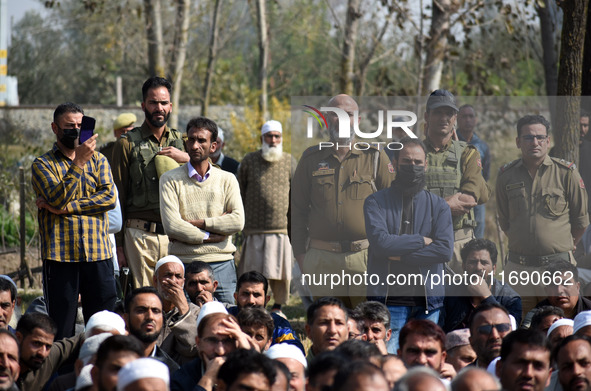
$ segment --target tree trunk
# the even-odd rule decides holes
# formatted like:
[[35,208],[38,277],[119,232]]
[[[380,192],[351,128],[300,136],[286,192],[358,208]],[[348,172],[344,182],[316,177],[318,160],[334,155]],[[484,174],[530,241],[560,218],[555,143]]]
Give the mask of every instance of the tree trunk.
[[[587,14],[586,30],[585,39],[586,44],[584,50],[583,68],[582,77],[582,88],[581,95],[586,96],[591,96],[591,14],[591,7],[588,7]],[[588,107],[583,107],[587,112],[591,111],[591,106],[586,106]]]
[[534,3],[540,22],[541,36],[541,40],[543,52],[543,62],[546,88],[546,92],[549,108],[550,118],[553,130],[556,126],[556,101],[558,74],[558,59],[555,33],[557,21],[557,6],[554,0],[541,0]]
[[554,155],[572,162],[578,162],[579,120],[579,109],[581,89],[582,74],[583,52],[586,24],[588,0],[572,0],[560,2],[564,15],[561,42],[560,60],[557,93],[560,97],[557,102],[557,125],[554,133],[556,145]]
[[426,59],[425,64],[422,95],[427,95],[440,87],[441,78],[444,60],[448,42],[448,35],[450,27],[450,15],[458,10],[460,3],[456,0],[433,0],[431,25],[426,48]]
[[[547,96],[555,96],[557,92],[557,81],[558,75],[557,64],[558,60],[556,44],[556,39],[554,34],[556,27],[556,6],[553,0],[542,0],[534,4],[540,20],[541,37],[543,52],[543,62],[546,86],[546,92]],[[540,2],[544,2],[544,6],[540,6]]]
[[186,50],[187,46],[189,25],[191,0],[177,0],[177,10],[175,22],[175,31],[172,55],[171,67],[172,83],[174,87],[172,91],[173,93],[172,100],[173,108],[169,126],[176,129],[178,125],[178,109],[180,106],[180,99],[183,70],[186,57]]
[[144,0],[144,8],[146,19],[146,27],[148,46],[148,68],[150,76],[159,76],[164,77],[165,65],[164,67],[163,44],[162,25],[160,0]]
[[268,105],[267,94],[267,83],[268,61],[269,42],[268,40],[266,16],[266,9],[265,0],[256,0],[257,20],[258,24],[259,52],[259,87],[260,91],[259,106],[261,114],[261,122],[265,121],[267,117],[267,109]]
[[341,79],[340,86],[341,92],[349,95],[353,95],[354,77],[355,53],[355,49],[359,26],[360,10],[360,0],[348,0],[346,19],[344,34],[344,40],[341,61]]
[[207,67],[204,84],[202,105],[201,116],[207,116],[209,107],[211,87],[217,56],[218,46],[218,34],[219,30],[218,23],[218,19],[221,6],[222,0],[216,0],[213,14],[211,36],[209,46],[209,50]]

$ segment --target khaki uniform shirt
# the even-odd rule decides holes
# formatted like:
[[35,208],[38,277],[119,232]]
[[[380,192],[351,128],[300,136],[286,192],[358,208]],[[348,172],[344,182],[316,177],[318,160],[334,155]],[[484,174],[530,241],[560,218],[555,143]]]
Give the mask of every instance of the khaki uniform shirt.
[[572,228],[585,228],[589,223],[587,204],[587,194],[580,176],[573,164],[546,156],[532,179],[522,160],[520,159],[506,165],[500,169],[496,185],[497,206],[500,226],[509,238],[509,250],[520,255],[546,255],[573,250]]
[[[333,148],[320,149],[316,145],[304,151],[296,170],[292,184],[292,245],[296,255],[304,254],[306,250],[306,239],[311,238],[326,241],[354,241],[366,238],[363,208],[365,198],[374,192],[388,187],[394,178],[393,170],[386,154],[373,148],[363,151],[353,149],[348,152],[340,163]],[[375,165],[376,161],[377,154],[377,170]]]
[[[491,192],[482,175],[482,165],[480,160],[480,156],[477,149],[471,145],[467,145],[462,154],[460,161],[462,176],[460,183],[460,191],[473,196],[479,205],[487,202]],[[452,144],[451,138],[446,146],[436,151],[427,138],[424,141],[427,151],[427,162],[431,154],[433,155],[446,153]],[[426,175],[429,175],[429,167],[427,167]]]

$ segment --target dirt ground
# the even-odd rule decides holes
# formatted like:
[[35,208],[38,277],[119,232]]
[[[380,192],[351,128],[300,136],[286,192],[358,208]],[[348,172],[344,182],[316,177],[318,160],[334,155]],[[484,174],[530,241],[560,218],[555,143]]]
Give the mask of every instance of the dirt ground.
[[[7,274],[12,277],[19,269],[21,263],[20,248],[10,248],[6,249],[0,249],[0,274]],[[40,268],[42,264],[39,254],[39,250],[36,248],[27,248],[25,259],[28,265],[31,270]],[[41,289],[41,272],[33,273],[34,280],[34,284],[33,288],[37,289]],[[17,282],[18,277],[13,277],[19,288],[24,286],[18,280]],[[25,286],[29,289],[28,280]]]

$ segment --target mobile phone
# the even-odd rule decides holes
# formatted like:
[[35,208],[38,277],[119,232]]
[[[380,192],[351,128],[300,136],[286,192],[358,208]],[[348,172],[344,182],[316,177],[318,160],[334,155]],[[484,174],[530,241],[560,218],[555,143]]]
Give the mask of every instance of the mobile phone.
[[79,144],[83,143],[93,136],[96,122],[95,118],[90,117],[86,116],[83,116],[82,120],[80,133],[79,138]]

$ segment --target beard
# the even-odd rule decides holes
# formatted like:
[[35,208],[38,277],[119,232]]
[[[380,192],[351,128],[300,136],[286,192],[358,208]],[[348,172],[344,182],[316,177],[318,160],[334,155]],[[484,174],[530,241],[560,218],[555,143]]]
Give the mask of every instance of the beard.
[[273,147],[269,146],[267,143],[263,142],[262,145],[262,158],[269,162],[274,162],[278,161],[282,158],[283,154],[282,147],[282,142],[277,145]]
[[216,151],[210,154],[209,157],[213,159],[218,159],[221,154],[221,148],[218,146],[216,149]]
[[[141,331],[141,327],[137,328],[129,323],[129,333],[137,338],[144,344],[149,344],[156,341],[160,335],[162,330],[162,327],[150,333]],[[143,322],[146,323],[148,322]]]
[[[166,124],[170,116],[170,112],[166,113],[167,112],[160,112],[156,111],[152,113],[150,113],[145,109],[144,108],[145,117],[148,122],[149,123],[154,127],[160,128]],[[154,119],[155,115],[163,115],[164,118],[161,121]]]
[[41,357],[35,356],[33,357],[32,357],[27,360],[23,360],[26,364],[31,370],[36,370],[40,368],[43,364],[45,360]]

